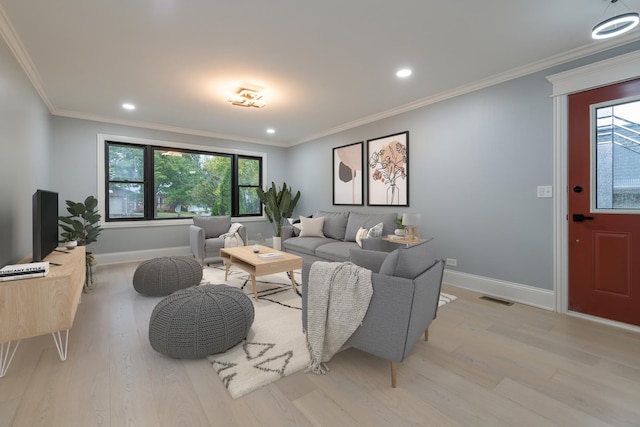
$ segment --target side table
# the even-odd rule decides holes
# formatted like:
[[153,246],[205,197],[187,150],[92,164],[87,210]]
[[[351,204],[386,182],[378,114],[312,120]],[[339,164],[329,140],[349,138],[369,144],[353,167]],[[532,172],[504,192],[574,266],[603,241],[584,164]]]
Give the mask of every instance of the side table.
[[407,237],[401,237],[393,235],[383,236],[382,240],[394,243],[400,244],[404,244],[407,246],[409,246],[424,242],[428,239],[419,238],[411,239]]

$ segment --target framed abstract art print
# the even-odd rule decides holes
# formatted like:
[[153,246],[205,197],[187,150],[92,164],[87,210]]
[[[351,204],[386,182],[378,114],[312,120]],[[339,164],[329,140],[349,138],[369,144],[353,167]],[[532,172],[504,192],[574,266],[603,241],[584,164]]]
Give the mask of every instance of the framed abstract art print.
[[399,133],[369,140],[367,142],[367,204],[371,206],[409,206],[409,131]]
[[364,182],[363,173],[363,142],[359,142],[352,144],[333,148],[333,205],[363,205]]

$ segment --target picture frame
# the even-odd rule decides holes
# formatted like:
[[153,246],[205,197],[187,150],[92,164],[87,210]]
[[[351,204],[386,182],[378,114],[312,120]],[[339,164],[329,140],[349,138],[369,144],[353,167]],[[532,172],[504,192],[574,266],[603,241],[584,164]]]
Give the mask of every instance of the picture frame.
[[364,190],[363,159],[364,141],[333,148],[333,205],[347,205],[360,206],[364,205]]
[[367,140],[367,205],[372,206],[409,206],[409,131],[402,132],[373,139]]

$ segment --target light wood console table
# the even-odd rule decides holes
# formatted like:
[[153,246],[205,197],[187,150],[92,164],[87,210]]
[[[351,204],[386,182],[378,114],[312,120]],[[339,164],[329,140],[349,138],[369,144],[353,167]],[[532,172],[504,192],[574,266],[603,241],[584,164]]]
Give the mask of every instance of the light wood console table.
[[69,330],[72,326],[85,281],[85,247],[78,247],[69,251],[59,248],[63,252],[53,251],[45,260],[51,262],[48,275],[43,277],[0,282],[0,378],[5,376],[21,340],[24,339],[51,333],[57,348],[61,361],[66,360]]

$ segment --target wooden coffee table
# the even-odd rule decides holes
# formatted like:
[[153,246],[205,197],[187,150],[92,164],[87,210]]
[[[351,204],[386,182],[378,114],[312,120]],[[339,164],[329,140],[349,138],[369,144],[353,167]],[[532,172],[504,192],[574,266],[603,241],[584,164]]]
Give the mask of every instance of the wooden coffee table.
[[[232,264],[250,274],[255,301],[259,300],[256,285],[256,277],[266,275],[283,272],[288,272],[291,280],[293,290],[296,291],[296,284],[293,273],[294,270],[302,268],[303,260],[301,257],[264,246],[259,246],[259,253],[253,253],[253,245],[247,246],[228,248],[224,248],[220,250],[220,255],[225,265],[225,280],[227,280],[229,269]],[[270,259],[262,259],[257,255],[275,253],[282,255],[281,257]]]

